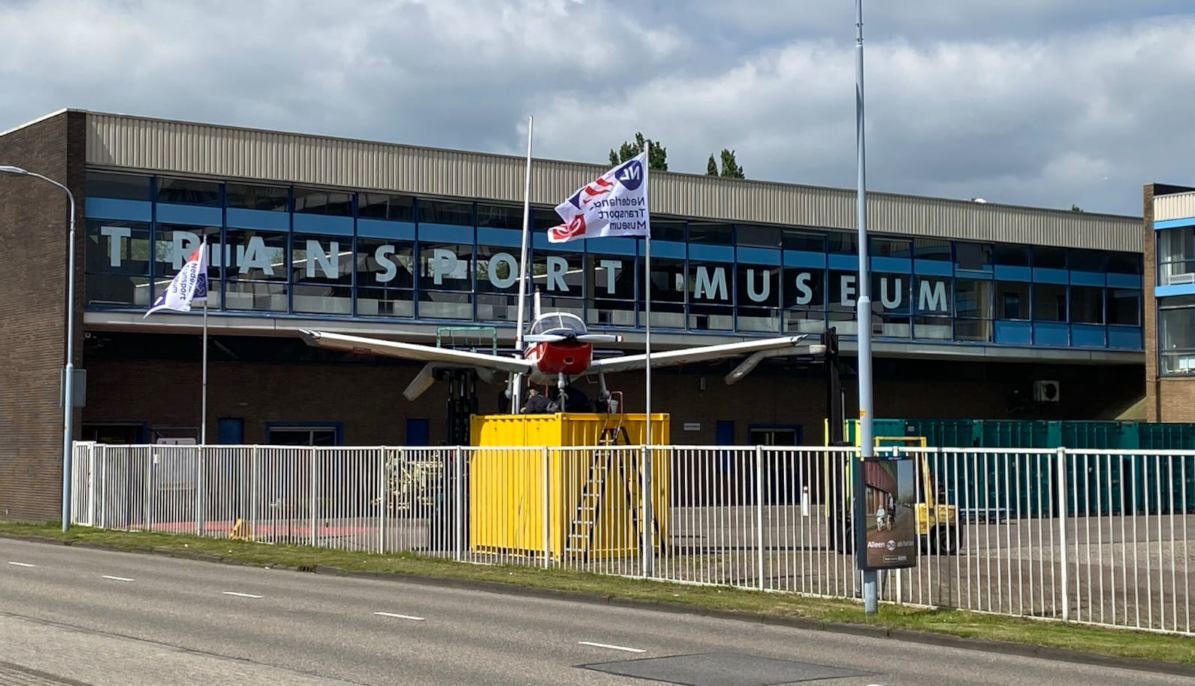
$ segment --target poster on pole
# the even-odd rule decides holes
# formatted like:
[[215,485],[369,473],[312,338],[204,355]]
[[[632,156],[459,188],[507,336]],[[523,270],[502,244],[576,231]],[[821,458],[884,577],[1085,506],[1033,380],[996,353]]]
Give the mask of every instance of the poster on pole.
[[909,456],[890,459],[868,459],[863,461],[865,490],[864,497],[864,508],[866,520],[865,537],[866,544],[865,569],[890,569],[916,566],[917,556],[917,508],[915,462]]

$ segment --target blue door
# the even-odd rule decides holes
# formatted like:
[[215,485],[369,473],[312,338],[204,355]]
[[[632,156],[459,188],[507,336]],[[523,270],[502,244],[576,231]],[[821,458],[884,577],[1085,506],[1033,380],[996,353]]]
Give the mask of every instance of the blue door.
[[716,420],[715,435],[716,444],[725,446],[734,444],[734,422],[730,420]]
[[239,445],[243,444],[243,418],[220,418],[218,421],[218,431],[217,440],[218,444],[231,445]]
[[406,421],[406,446],[425,446],[429,445],[429,420],[425,418],[408,418]]

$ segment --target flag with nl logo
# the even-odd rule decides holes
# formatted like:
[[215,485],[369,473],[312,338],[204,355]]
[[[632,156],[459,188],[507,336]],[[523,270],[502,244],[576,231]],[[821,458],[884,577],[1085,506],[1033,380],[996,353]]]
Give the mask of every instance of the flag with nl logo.
[[650,225],[647,200],[647,157],[645,152],[617,166],[578,190],[555,209],[564,223],[548,230],[549,243],[559,243],[595,237],[636,237],[649,235]]
[[200,298],[205,299],[207,295],[207,279],[208,257],[207,245],[205,244],[193,252],[165,290],[161,293],[147,312],[145,317],[159,310],[166,309],[189,313],[193,299]]

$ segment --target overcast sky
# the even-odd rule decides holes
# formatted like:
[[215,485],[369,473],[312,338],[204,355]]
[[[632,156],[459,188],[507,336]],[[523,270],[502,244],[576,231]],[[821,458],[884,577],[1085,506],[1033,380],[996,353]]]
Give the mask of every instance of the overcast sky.
[[[138,1],[134,0],[0,0],[0,131],[64,107],[491,152],[523,154],[527,115],[535,115],[535,156],[604,164],[609,150],[639,131],[665,144],[672,171],[704,173],[709,154],[731,147],[748,178],[850,188],[855,186],[855,3],[851,0],[583,0],[400,0],[350,3],[297,0]],[[1057,208],[1141,215],[1141,185],[1153,181],[1195,185],[1195,2],[1181,0],[865,0],[868,189]]]

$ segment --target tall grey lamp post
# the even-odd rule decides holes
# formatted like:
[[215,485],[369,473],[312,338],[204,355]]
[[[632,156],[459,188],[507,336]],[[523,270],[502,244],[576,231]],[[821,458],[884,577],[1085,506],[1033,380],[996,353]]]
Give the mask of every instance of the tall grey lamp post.
[[69,230],[66,320],[67,326],[65,362],[63,382],[63,469],[62,492],[62,532],[69,531],[71,509],[72,453],[73,379],[74,375],[73,356],[73,319],[75,268],[75,199],[70,190],[64,185],[43,175],[14,166],[0,165],[0,173],[5,173],[35,177],[56,186],[67,195],[69,206]]

